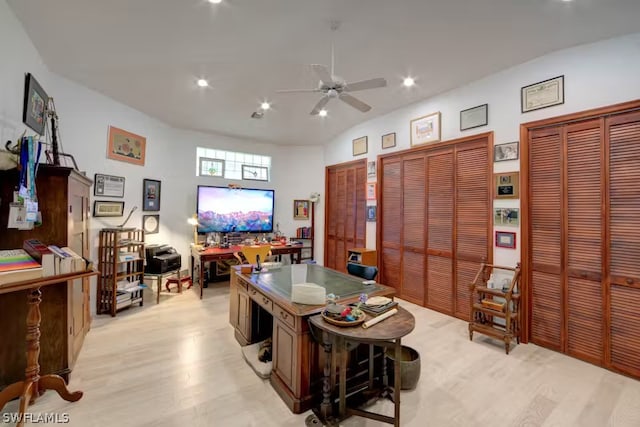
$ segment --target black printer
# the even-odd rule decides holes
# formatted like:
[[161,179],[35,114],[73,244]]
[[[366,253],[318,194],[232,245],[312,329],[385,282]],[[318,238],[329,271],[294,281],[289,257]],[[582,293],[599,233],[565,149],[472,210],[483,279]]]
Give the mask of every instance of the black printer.
[[181,265],[181,256],[175,249],[168,245],[151,244],[145,246],[146,264],[144,272],[148,274],[161,274],[166,272],[180,269]]

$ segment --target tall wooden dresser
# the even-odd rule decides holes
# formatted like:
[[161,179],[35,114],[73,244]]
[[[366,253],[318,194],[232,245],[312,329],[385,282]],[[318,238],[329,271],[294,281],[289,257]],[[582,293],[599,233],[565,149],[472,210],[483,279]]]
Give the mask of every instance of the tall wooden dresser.
[[[18,182],[18,170],[0,171],[0,249],[11,249],[22,248],[24,240],[31,238],[39,239],[42,243],[68,247],[85,257],[89,258],[89,205],[91,180],[71,168],[40,165],[36,181],[39,208],[42,214],[42,225],[27,231],[7,228],[9,206]],[[42,303],[40,307],[42,316],[41,331],[40,365],[42,374],[55,373],[67,379],[76,360],[86,334],[90,328],[89,279],[79,279],[48,286],[42,289]],[[0,379],[0,388],[24,378],[26,344],[24,338],[26,331],[26,291],[0,295]]]

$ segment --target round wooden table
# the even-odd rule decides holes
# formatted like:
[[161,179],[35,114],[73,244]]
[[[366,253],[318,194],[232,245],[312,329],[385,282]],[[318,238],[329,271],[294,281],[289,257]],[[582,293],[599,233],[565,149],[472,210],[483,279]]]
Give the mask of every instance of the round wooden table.
[[[397,313],[366,329],[361,326],[343,327],[333,325],[325,321],[320,314],[309,318],[310,326],[322,332],[322,343],[325,353],[325,361],[323,381],[323,399],[317,414],[324,423],[332,424],[338,422],[350,415],[356,415],[388,423],[396,426],[400,426],[400,402],[401,374],[400,370],[401,352],[401,338],[409,334],[415,328],[415,321],[414,316],[402,307],[397,306]],[[393,349],[395,353],[394,364],[394,384],[390,396],[394,403],[394,417],[387,416],[355,408],[348,408],[346,404],[346,370],[348,350],[347,346],[352,343],[362,343],[370,345],[369,356],[369,384],[373,384],[373,346],[378,346]],[[337,417],[333,414],[331,402],[331,374],[336,371],[331,367],[332,351],[337,353],[339,373],[338,383],[339,391],[339,412]],[[386,365],[386,357],[383,356],[383,367],[382,378],[385,389],[389,389]],[[371,316],[367,315],[366,320],[371,320]]]

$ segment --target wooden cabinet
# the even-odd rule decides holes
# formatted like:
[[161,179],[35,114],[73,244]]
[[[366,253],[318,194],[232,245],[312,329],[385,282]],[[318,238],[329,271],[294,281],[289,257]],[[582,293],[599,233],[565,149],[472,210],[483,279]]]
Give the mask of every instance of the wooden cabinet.
[[131,228],[107,228],[100,231],[99,248],[99,262],[98,267],[100,271],[97,289],[97,314],[109,313],[113,318],[118,310],[136,304],[143,305],[143,291],[145,250],[144,249],[144,231]]
[[[67,246],[84,257],[89,258],[89,206],[91,180],[70,168],[40,165],[36,179],[37,193],[43,224],[30,230],[6,229],[10,204],[19,179],[17,170],[0,171],[0,249],[10,249],[21,248],[25,239],[37,239],[48,245]],[[54,373],[66,376],[71,372],[91,323],[89,304],[90,298],[89,278],[85,278],[49,286],[43,289],[43,301],[40,307],[42,315],[42,326],[40,362],[42,374]],[[23,378],[25,365],[25,346],[24,339],[26,328],[26,292],[17,292],[0,296],[0,325],[11,325],[0,329],[0,375],[0,387]]]
[[373,249],[359,248],[348,249],[348,257],[347,261],[350,263],[353,263],[370,266],[377,266],[377,251]]
[[297,342],[296,332],[288,327],[285,323],[275,318],[273,328],[273,369],[285,385],[296,395],[298,391],[297,387],[298,379],[296,374],[297,356]]

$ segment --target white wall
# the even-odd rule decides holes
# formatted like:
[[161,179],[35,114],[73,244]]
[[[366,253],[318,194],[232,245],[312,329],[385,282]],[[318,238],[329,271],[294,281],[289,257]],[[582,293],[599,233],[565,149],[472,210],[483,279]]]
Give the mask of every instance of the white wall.
[[[192,229],[187,220],[196,210],[195,196],[197,185],[227,185],[230,181],[196,176],[196,147],[200,146],[271,155],[272,159],[271,183],[252,183],[251,187],[276,189],[275,221],[286,236],[293,236],[297,227],[306,226],[309,221],[293,221],[293,199],[307,199],[312,192],[322,192],[324,188],[324,164],[322,147],[316,146],[285,147],[271,144],[260,144],[247,140],[175,129],[159,121],[100,94],[48,71],[30,40],[4,0],[0,0],[0,101],[0,135],[3,141],[16,140],[25,129],[29,133],[33,132],[22,124],[22,109],[25,72],[31,72],[54,100],[59,119],[62,150],[74,156],[80,169],[93,179],[95,172],[126,177],[124,199],[97,198],[101,200],[125,201],[125,216],[134,205],[138,207],[126,225],[142,227],[142,179],[148,178],[161,180],[161,211],[147,214],[160,214],[160,233],[147,236],[147,243],[165,243],[174,246],[183,257],[183,266],[188,265],[189,245],[193,238]],[[143,167],[106,158],[108,128],[110,124],[147,137],[146,158]],[[90,218],[91,258],[97,259],[98,233],[101,228],[119,225],[125,218]],[[320,224],[319,235],[323,235],[324,214],[317,211],[316,224]],[[95,299],[95,283],[92,287],[92,299]],[[95,313],[95,304],[92,300],[91,309]]]
[[[378,155],[410,148],[409,135],[409,124],[411,119],[439,111],[442,115],[442,129],[441,140],[445,141],[478,133],[493,131],[495,144],[519,140],[519,127],[522,123],[627,101],[640,98],[640,79],[637,74],[640,67],[640,33],[568,49],[550,54],[432,98],[368,121],[350,129],[328,143],[325,152],[325,165],[331,165],[353,160],[351,149],[351,140],[366,135],[369,139],[368,161],[375,160]],[[565,104],[522,114],[520,108],[520,87],[560,75],[565,75]],[[485,103],[489,104],[489,125],[463,132],[459,131],[459,111]],[[509,231],[517,230],[517,250],[494,248],[494,263],[513,266],[520,258],[520,228],[503,227],[495,229]],[[519,171],[519,160],[494,163],[494,172]],[[390,132],[396,132],[396,148],[381,150],[381,136]],[[375,223],[367,223],[367,248],[376,248]],[[519,200],[494,200],[494,207],[520,207]],[[423,77],[417,84],[428,85],[428,77]]]

